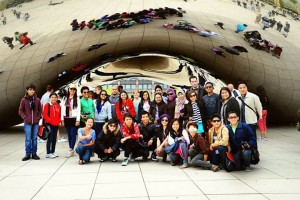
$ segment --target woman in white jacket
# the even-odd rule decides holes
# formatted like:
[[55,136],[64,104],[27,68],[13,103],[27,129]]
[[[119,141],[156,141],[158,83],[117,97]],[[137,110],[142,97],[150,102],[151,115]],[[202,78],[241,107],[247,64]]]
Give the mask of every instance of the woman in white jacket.
[[70,157],[74,156],[75,152],[74,153],[74,148],[76,141],[76,136],[78,128],[80,124],[80,115],[81,111],[80,100],[77,95],[77,91],[76,86],[75,84],[71,84],[69,87],[67,96],[62,99],[61,106],[61,115],[62,125],[64,125],[68,134],[69,150],[68,155],[67,153],[66,157]]
[[110,120],[112,118],[111,105],[108,100],[108,96],[106,91],[104,90],[102,90],[96,100],[94,102],[95,112],[94,116],[95,116],[94,122],[95,120],[95,127],[96,137],[100,134],[104,125],[106,121]]

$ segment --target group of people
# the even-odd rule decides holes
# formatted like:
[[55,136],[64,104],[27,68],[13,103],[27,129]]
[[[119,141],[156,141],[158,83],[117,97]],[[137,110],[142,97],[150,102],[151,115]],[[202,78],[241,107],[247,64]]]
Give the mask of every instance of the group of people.
[[86,21],[82,21],[79,23],[75,18],[70,25],[72,26],[72,31],[75,31],[79,29],[82,30],[86,27],[90,29],[97,30],[102,30],[104,29],[108,31],[109,30],[120,28],[128,28],[135,24],[142,24],[149,23],[154,19],[166,19],[166,16],[171,15],[176,15],[180,17],[184,16],[183,15],[183,12],[180,7],[180,9],[175,9],[166,7],[164,8],[153,9],[151,8],[147,10],[146,9],[135,13],[135,12],[126,13],[128,12],[119,13],[116,13],[110,16],[108,15],[103,16],[98,19],[94,19],[90,20],[86,23]]
[[[24,120],[25,142],[26,156],[21,160],[38,159],[37,150],[37,132],[39,125],[39,120],[43,118],[43,124],[50,126],[51,130],[47,140],[47,158],[54,158],[58,156],[55,150],[57,130],[60,124],[64,126],[68,135],[69,150],[66,157],[74,157],[76,152],[79,156],[79,165],[90,162],[91,155],[97,154],[100,161],[104,162],[110,159],[115,163],[122,149],[124,152],[124,159],[121,165],[126,166],[130,160],[134,160],[141,156],[143,160],[148,160],[149,154],[151,160],[157,162],[158,157],[162,157],[162,161],[166,162],[168,157],[172,166],[178,165],[182,168],[190,167],[190,165],[216,171],[220,168],[226,169],[226,159],[228,152],[233,156],[236,170],[250,171],[250,162],[252,149],[257,149],[256,127],[258,122],[261,133],[260,140],[267,140],[266,127],[267,106],[269,102],[263,87],[258,87],[260,97],[248,91],[246,82],[240,82],[236,91],[231,83],[221,89],[219,94],[214,93],[214,83],[206,82],[204,86],[199,85],[197,76],[190,76],[191,87],[186,91],[181,89],[177,91],[173,88],[168,88],[164,97],[161,85],[155,85],[154,99],[151,100],[149,92],[134,90],[132,99],[120,86],[113,86],[111,96],[100,86],[95,87],[95,95],[87,86],[83,86],[80,91],[82,96],[79,95],[75,84],[69,85],[67,94],[58,101],[58,95],[52,91],[45,94],[50,99],[42,105],[35,93],[36,89],[34,85],[29,85],[26,89],[26,94],[20,103],[19,114]],[[78,141],[76,146],[77,137],[78,134]]]
[[25,46],[27,46],[29,43],[31,46],[37,43],[32,42],[32,40],[27,36],[28,34],[28,32],[23,33],[15,32],[14,38],[12,37],[10,37],[6,36],[2,38],[2,41],[7,44],[8,44],[8,45],[11,49],[12,50],[14,48],[13,41],[15,37],[15,40],[20,42],[20,44],[22,44],[20,48],[18,49],[22,50]]

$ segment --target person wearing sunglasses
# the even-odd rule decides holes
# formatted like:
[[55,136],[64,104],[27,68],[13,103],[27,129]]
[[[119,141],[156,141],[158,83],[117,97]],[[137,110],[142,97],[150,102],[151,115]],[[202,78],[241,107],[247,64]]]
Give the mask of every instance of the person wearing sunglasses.
[[[197,132],[198,134],[205,133],[207,132],[207,128],[206,124],[207,118],[206,111],[205,107],[203,103],[197,99],[197,95],[195,91],[189,91],[187,94],[188,104],[185,104],[184,111],[184,119],[190,121],[188,122],[193,122],[197,124],[198,128]],[[205,138],[205,135],[202,136]]]
[[233,155],[236,166],[235,165],[235,170],[240,170],[244,169],[247,172],[251,171],[250,165],[252,148],[256,148],[256,139],[253,132],[251,128],[248,124],[241,122],[239,122],[239,118],[236,112],[235,111],[231,111],[228,115],[228,120],[230,123],[227,127],[229,131],[229,141],[231,149],[230,153]]
[[167,99],[168,97],[166,106],[167,108],[167,113],[170,117],[171,120],[174,119],[175,108],[176,104],[176,93],[174,89],[171,88],[167,89]]
[[104,123],[103,129],[99,135],[98,135],[96,140],[95,143],[95,153],[97,153],[99,158],[100,158],[100,162],[104,162],[111,158],[112,163],[113,162],[117,162],[116,158],[120,155],[120,149],[119,151],[121,137],[120,127],[116,120],[112,119],[110,119],[105,125]]
[[107,92],[104,90],[102,90],[97,98],[94,102],[95,112],[95,126],[96,138],[102,130],[103,127],[106,121],[112,119],[111,105],[108,100],[107,96]]
[[80,99],[81,113],[81,118],[80,125],[81,127],[85,127],[85,123],[88,118],[94,118],[94,113],[95,111],[94,104],[93,100],[89,98],[89,88],[87,86],[83,86],[81,89],[82,98]]
[[167,144],[167,139],[166,139],[168,135],[170,130],[169,126],[170,116],[167,114],[162,114],[164,115],[160,116],[160,122],[157,131],[157,138],[158,136],[157,145],[157,149],[155,150],[157,155],[158,156],[163,157],[162,161],[165,162],[166,162],[167,157],[167,153],[165,152],[165,148]]
[[206,82],[205,85],[205,90],[207,93],[206,95],[202,97],[202,100],[205,106],[207,114],[208,124],[207,124],[209,128],[211,126],[210,122],[209,122],[213,114],[218,113],[218,114],[220,113],[221,105],[220,99],[218,94],[214,93],[214,87],[212,82]]
[[223,124],[222,126],[221,116],[218,114],[214,114],[211,120],[212,126],[213,127],[209,129],[208,136],[208,141],[210,145],[209,148],[211,152],[210,160],[211,164],[218,165],[219,165],[220,169],[222,169],[226,164],[225,165],[226,151],[230,151],[229,136],[229,132],[227,128]]

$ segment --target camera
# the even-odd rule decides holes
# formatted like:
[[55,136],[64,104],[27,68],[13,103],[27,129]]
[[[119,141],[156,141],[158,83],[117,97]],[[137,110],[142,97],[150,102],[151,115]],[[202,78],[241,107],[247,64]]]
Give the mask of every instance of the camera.
[[85,116],[87,116],[91,114],[90,112],[86,111],[84,111],[83,114]]
[[250,146],[247,141],[243,141],[241,142],[241,146],[243,149],[247,149],[249,146],[250,148]]

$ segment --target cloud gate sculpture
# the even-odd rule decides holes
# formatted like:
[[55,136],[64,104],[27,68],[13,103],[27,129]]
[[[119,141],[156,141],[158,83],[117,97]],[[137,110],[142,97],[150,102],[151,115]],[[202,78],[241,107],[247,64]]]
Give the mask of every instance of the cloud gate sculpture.
[[[7,25],[2,26],[4,36],[12,36],[15,31],[28,32],[31,39],[38,44],[20,49],[20,44],[14,42],[15,48],[11,50],[4,44],[0,47],[1,54],[0,63],[0,129],[17,124],[22,121],[17,113],[20,100],[24,93],[25,86],[29,83],[35,83],[38,87],[38,95],[43,94],[46,84],[52,84],[58,86],[65,85],[64,81],[57,81],[57,75],[63,71],[70,72],[78,63],[85,64],[92,68],[99,66],[109,56],[117,58],[126,55],[133,55],[150,52],[159,52],[166,55],[180,55],[195,60],[206,70],[213,74],[226,83],[235,83],[239,80],[244,80],[248,82],[250,92],[260,85],[264,86],[271,101],[270,110],[270,120],[277,122],[292,122],[299,107],[300,95],[300,72],[299,39],[292,34],[287,38],[270,29],[263,31],[261,26],[254,23],[256,14],[248,10],[243,10],[230,1],[209,0],[185,2],[168,0],[162,1],[149,0],[133,1],[128,0],[116,1],[92,1],[88,3],[84,1],[66,1],[62,4],[53,6],[44,5],[43,1],[37,0],[31,3],[25,4],[19,9],[29,10],[31,17],[26,23],[16,20],[7,21]],[[182,7],[185,11],[183,17],[176,15],[167,15],[165,19],[154,19],[149,23],[137,23],[128,28],[120,27],[109,30],[104,29],[96,30],[85,28],[81,30],[72,31],[70,24],[75,18],[80,22],[108,14],[137,12],[144,9],[164,7],[166,6],[173,8]],[[267,52],[250,47],[249,43],[245,41],[243,33],[234,33],[235,28],[238,23],[248,23],[247,31],[257,30],[261,33],[263,38],[269,38],[274,44],[278,44],[284,48],[280,59]],[[166,24],[178,24],[177,20],[185,20],[200,30],[212,30],[219,35],[211,37],[202,37],[194,30],[186,31],[162,26]],[[229,47],[234,46],[241,46],[246,48],[248,52],[235,55],[219,47],[221,46]],[[220,56],[212,52],[213,47],[220,50],[224,56]],[[4,10],[5,14],[12,18],[13,14],[8,10]],[[218,22],[223,22],[225,29],[215,25]],[[175,84],[174,79],[166,80],[170,85]],[[179,77],[188,81],[188,75],[183,75]],[[294,22],[295,32],[299,32],[296,28],[298,22]],[[224,14],[223,9],[228,9],[229,13]],[[126,69],[119,68],[121,72],[126,73]],[[67,55],[56,56],[62,52]],[[164,71],[173,69],[166,67]],[[95,9],[96,5],[100,9]]]

